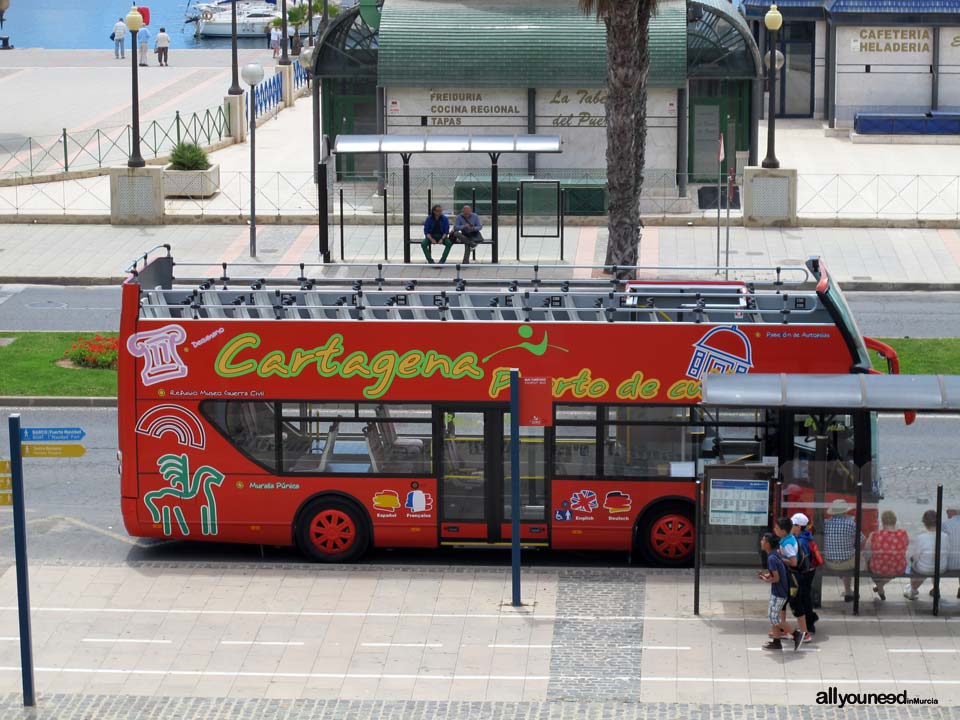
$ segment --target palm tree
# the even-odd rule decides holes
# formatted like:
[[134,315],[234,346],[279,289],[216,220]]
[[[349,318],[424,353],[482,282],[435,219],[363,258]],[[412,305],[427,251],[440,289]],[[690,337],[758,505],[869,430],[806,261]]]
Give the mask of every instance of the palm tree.
[[[639,208],[640,193],[642,189],[646,132],[646,81],[649,64],[649,20],[656,6],[656,0],[578,0],[583,13],[593,13],[605,23],[607,34],[607,93],[605,105],[607,124],[607,178],[609,202],[608,221],[608,245],[605,265],[632,266],[637,264],[642,223]],[[618,273],[625,277],[633,273]]]

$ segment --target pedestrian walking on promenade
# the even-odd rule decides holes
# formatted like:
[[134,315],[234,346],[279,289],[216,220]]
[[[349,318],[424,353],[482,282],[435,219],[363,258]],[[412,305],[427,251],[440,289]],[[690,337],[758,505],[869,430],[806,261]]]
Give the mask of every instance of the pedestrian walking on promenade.
[[766,533],[761,537],[760,548],[767,556],[767,570],[758,572],[756,577],[770,585],[770,594],[768,604],[768,617],[770,624],[770,640],[762,646],[764,650],[782,650],[782,638],[793,638],[795,652],[800,646],[803,637],[798,629],[791,629],[786,620],[785,608],[790,594],[790,585],[789,574],[778,551],[778,541],[773,533]]
[[114,42],[115,59],[125,59],[125,36],[127,31],[127,27],[123,18],[119,18],[117,23],[113,27],[111,35]]
[[270,38],[270,42],[273,53],[273,58],[276,59],[280,54],[280,45],[282,37],[281,28],[275,27],[271,29]]
[[803,513],[796,513],[790,518],[793,525],[792,534],[796,537],[798,544],[798,562],[796,571],[798,584],[798,590],[796,602],[791,606],[797,619],[800,630],[804,633],[803,642],[810,642],[815,631],[815,624],[819,617],[814,610],[813,603],[812,590],[816,569],[823,562],[816,562],[814,553],[811,545],[814,541],[809,527],[810,523],[809,518]]
[[163,27],[161,27],[156,39],[156,47],[159,65],[164,66],[168,66],[168,58],[171,39]]
[[138,62],[141,67],[148,67],[148,62],[149,42],[151,38],[151,33],[146,25],[137,32],[138,50]]

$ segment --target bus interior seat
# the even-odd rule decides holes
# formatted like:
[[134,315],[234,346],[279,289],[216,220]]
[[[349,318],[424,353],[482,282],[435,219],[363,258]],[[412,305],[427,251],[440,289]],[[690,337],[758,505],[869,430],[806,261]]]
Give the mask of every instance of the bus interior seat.
[[[390,454],[398,450],[403,453],[421,455],[424,447],[422,439],[405,437],[399,437],[394,422],[379,422],[378,424],[384,443],[385,448]],[[378,404],[375,410],[376,417],[385,420],[390,419],[389,410],[384,404]]]

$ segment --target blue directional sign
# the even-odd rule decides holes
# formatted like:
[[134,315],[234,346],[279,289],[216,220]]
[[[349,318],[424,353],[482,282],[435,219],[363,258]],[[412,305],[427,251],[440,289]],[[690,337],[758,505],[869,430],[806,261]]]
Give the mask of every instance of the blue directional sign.
[[21,428],[21,441],[28,442],[43,442],[47,441],[56,442],[79,442],[85,437],[86,433],[82,428],[76,427],[49,427],[45,428],[36,427],[32,428]]

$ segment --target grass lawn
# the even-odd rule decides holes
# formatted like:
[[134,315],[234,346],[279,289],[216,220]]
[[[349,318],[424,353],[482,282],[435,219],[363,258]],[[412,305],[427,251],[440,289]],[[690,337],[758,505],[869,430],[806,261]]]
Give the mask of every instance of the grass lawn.
[[[929,339],[911,338],[901,339],[881,339],[897,352],[900,363],[900,373],[905,374],[960,374],[960,338],[939,338]],[[875,353],[871,352],[874,368],[886,373],[886,363]]]
[[15,343],[0,348],[0,395],[49,396],[116,396],[117,371],[113,370],[95,369],[75,369],[56,366],[56,361],[64,358],[64,352],[79,337],[92,338],[98,333],[56,332],[40,332],[6,333],[0,332],[0,337],[16,337]]
[[[96,333],[44,332],[0,333],[0,337],[16,337],[16,342],[0,348],[0,395],[95,396],[116,396],[116,374],[114,370],[75,369],[60,367],[54,363],[64,357],[64,351],[79,337],[92,338]],[[940,339],[884,339],[899,355],[902,374],[960,374],[960,338]],[[886,365],[878,355],[872,353],[875,368],[885,372]]]

